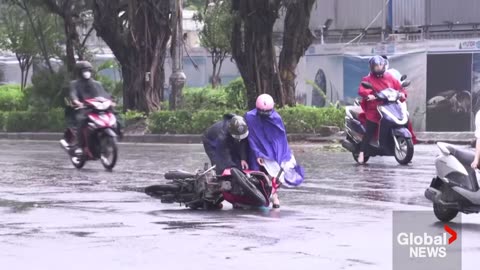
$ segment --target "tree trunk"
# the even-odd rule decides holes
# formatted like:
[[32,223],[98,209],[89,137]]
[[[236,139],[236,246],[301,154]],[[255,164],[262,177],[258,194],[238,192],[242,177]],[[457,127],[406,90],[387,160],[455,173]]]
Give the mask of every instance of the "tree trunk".
[[119,62],[122,69],[123,82],[124,110],[136,110],[148,113],[160,109],[160,105],[163,98],[163,89],[165,81],[164,67],[167,45],[171,33],[169,17],[170,11],[170,1],[138,0],[129,0],[127,10],[129,28],[124,28],[125,24],[117,14],[121,8],[119,1],[101,0],[95,0],[94,9],[94,26],[97,33],[109,46]]
[[281,0],[233,0],[232,5],[232,12],[236,16],[233,28],[232,41],[232,54],[246,86],[248,103],[249,108],[254,108],[256,99],[259,94],[266,93],[270,94],[277,102],[280,106],[284,105],[281,99],[281,85],[275,73],[276,56],[272,53],[273,45],[273,26],[277,18],[281,3]]
[[21,73],[21,90],[23,91],[25,88],[27,83],[29,71],[30,68],[32,63],[32,56],[23,54],[20,54],[16,53],[16,57],[18,62]]
[[38,27],[34,20],[33,16],[27,3],[26,0],[22,0],[22,2],[18,2],[18,4],[26,13],[29,22],[31,26],[36,39],[40,48],[41,53],[49,70],[51,74],[55,73],[50,61],[50,56],[46,47],[46,45],[44,33],[44,26],[40,24]]
[[284,26],[283,44],[279,62],[280,73],[285,95],[285,104],[293,107],[296,103],[295,92],[295,82],[296,76],[295,72],[299,61],[313,41],[313,36],[309,28],[310,16],[315,0],[289,0],[285,2],[286,8],[286,14]]
[[216,52],[212,51],[211,53],[212,59],[212,71],[211,80],[212,88],[214,88],[215,89],[218,85],[217,68],[218,63],[219,61],[218,56]]
[[74,70],[76,61],[75,58],[75,47],[74,45],[75,39],[79,39],[75,24],[72,19],[71,14],[66,13],[64,17],[63,15],[62,17],[64,21],[64,27],[66,42],[66,63],[67,69],[69,73],[73,78],[74,76]]

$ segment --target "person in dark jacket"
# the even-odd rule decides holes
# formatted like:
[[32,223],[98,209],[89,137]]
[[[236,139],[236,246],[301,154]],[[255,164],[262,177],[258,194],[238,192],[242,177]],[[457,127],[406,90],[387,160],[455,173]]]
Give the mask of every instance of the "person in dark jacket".
[[224,118],[211,126],[204,132],[202,140],[205,151],[210,160],[211,164],[216,166],[215,170],[218,175],[222,174],[225,169],[234,167],[241,169],[248,169],[247,156],[248,143],[246,139],[248,137],[249,131],[244,118],[240,116],[232,114],[226,114]]
[[[101,83],[92,79],[93,66],[87,61],[78,61],[75,66],[78,79],[70,82],[70,98],[74,106],[78,108],[76,115],[77,138],[78,146],[77,144],[76,154],[81,154],[85,144],[85,138],[83,138],[83,129],[87,124],[87,117],[83,102],[88,99],[99,97],[101,97],[113,100],[112,95],[107,92],[103,87]],[[118,115],[114,112],[116,116]]]

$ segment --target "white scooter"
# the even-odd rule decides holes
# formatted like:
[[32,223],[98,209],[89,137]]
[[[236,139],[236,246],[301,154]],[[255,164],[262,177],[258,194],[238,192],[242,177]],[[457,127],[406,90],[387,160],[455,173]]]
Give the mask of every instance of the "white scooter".
[[448,222],[455,218],[459,212],[467,214],[480,212],[480,193],[479,186],[475,170],[470,167],[474,159],[474,152],[467,150],[460,149],[455,146],[439,142],[437,144],[442,154],[436,158],[435,163],[437,176],[432,181],[429,188],[425,190],[425,197],[433,202],[433,208],[435,216],[441,221]]

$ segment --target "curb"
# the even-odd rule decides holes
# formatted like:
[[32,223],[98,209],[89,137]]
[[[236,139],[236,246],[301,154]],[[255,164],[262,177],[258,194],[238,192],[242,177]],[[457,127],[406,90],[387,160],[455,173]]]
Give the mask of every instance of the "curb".
[[[122,142],[135,143],[161,143],[184,144],[199,144],[202,140],[202,135],[198,134],[147,134],[143,135],[125,135]],[[418,132],[417,136],[419,144],[434,144],[438,142],[443,142],[452,144],[471,145],[475,138],[473,132],[452,133],[450,132],[441,133],[423,132]],[[63,133],[47,133],[41,132],[37,133],[27,132],[22,132],[18,133],[0,133],[0,139],[9,140],[26,140],[49,141],[55,141],[59,140],[63,137]],[[316,136],[312,134],[289,134],[287,139],[291,142],[324,143],[338,143],[345,138],[341,135],[325,136]]]

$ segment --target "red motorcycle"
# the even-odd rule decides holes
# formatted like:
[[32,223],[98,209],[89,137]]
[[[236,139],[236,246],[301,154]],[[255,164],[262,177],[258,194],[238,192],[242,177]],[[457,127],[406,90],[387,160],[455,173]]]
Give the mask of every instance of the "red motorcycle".
[[180,203],[191,209],[222,209],[222,201],[226,200],[235,207],[256,207],[269,206],[271,196],[276,192],[280,185],[279,178],[282,172],[276,177],[272,177],[260,171],[252,171],[246,170],[242,171],[236,168],[226,169],[221,176],[217,176],[212,173],[216,166],[193,173],[178,170],[170,171],[165,174],[165,178],[170,181],[165,184],[149,186],[145,189],[145,193],[152,197],[160,199],[162,203]]
[[65,138],[60,141],[61,146],[66,150],[70,157],[72,164],[78,169],[82,168],[88,160],[101,160],[102,165],[108,170],[112,170],[116,164],[118,156],[117,137],[117,120],[112,110],[113,103],[111,100],[101,97],[84,100],[88,122],[83,131],[83,136],[86,141],[82,154],[75,153],[76,147],[76,131],[72,128],[67,129],[65,133]]

